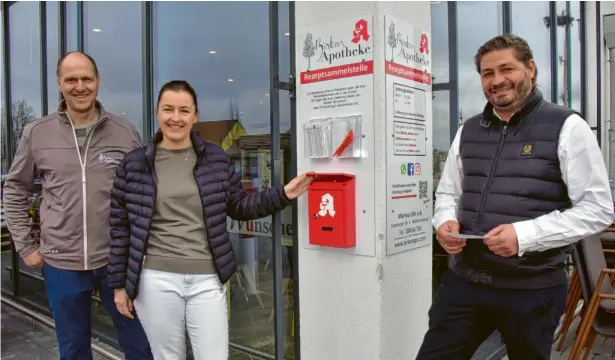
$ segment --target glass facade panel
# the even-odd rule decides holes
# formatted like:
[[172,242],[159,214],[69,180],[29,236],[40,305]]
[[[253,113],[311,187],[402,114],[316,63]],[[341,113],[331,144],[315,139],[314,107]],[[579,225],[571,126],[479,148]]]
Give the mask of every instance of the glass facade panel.
[[433,51],[432,56],[432,76],[434,84],[445,83],[449,81],[449,44],[448,13],[449,3],[447,2],[437,1],[439,2],[432,2],[431,9],[431,31]]
[[[438,91],[432,93],[433,99],[433,106],[432,110],[433,122],[433,196],[435,199],[435,194],[440,180],[450,145],[450,135],[449,131],[450,125],[450,90]],[[440,245],[433,233],[433,258],[432,273],[433,277],[432,284],[432,292],[435,296],[440,285],[443,273],[448,269],[448,255]]]
[[[4,55],[0,48],[0,87],[1,85],[0,94],[0,118],[1,124],[0,133],[1,141],[0,145],[1,151],[1,160],[0,164],[2,177],[8,172],[9,163],[8,160],[8,145],[7,143],[8,139],[6,131],[7,117],[5,98],[4,93],[6,80],[4,70]],[[2,50],[7,45],[4,37],[4,29],[3,25],[0,25],[0,35]],[[4,20],[4,14],[0,9],[0,15]],[[2,220],[2,228],[4,231],[4,220]],[[2,184],[3,186],[3,179]]]
[[[141,2],[84,2],[84,46],[87,53],[94,58],[97,63],[101,80],[98,98],[107,111],[123,117],[135,125],[140,134],[143,134],[142,67],[141,14]],[[114,19],[111,24],[110,18]]]
[[294,36],[294,29],[290,29],[289,5],[289,1],[280,1],[278,4],[278,26],[279,34],[278,32],[279,59],[280,81],[288,81],[290,73],[290,41],[292,36]]
[[512,28],[514,33],[526,40],[532,50],[538,71],[537,76],[537,86],[547,101],[551,101],[551,67],[549,17],[549,2],[545,1],[539,2],[512,2]]
[[[0,284],[2,291],[12,291],[12,277],[7,265],[12,265],[11,258],[11,250],[10,235],[5,223],[3,203],[0,199],[1,228],[0,226]],[[3,199],[4,179],[8,169],[7,137],[6,130],[7,118],[5,98],[4,94],[6,80],[4,73],[4,67],[5,61],[2,53],[0,49],[0,115],[1,127],[0,131],[1,141],[0,145],[1,149],[1,179],[0,190]],[[6,44],[4,37],[4,27],[0,23],[0,46],[4,47]],[[0,9],[0,17],[4,19],[4,13]]]
[[[294,308],[293,295],[298,286],[294,282],[298,275],[294,274],[295,262],[295,253],[292,230],[296,228],[292,218],[292,207],[298,206],[296,202],[281,212],[281,217],[283,225],[282,238],[282,282],[281,287],[283,302],[282,306],[285,329],[286,346],[285,351],[285,357],[290,360],[295,358],[295,348],[294,337],[296,329],[294,329]],[[291,109],[291,101],[288,91],[279,90],[279,98],[280,120],[279,118],[281,172],[283,177],[279,180],[283,183],[290,181],[296,174],[292,173],[293,160],[292,156],[291,123],[292,116]],[[279,60],[280,64],[279,71],[281,81],[287,81],[291,72],[291,40],[294,34],[290,26],[289,1],[278,2],[278,24]],[[267,320],[272,320],[273,308]],[[270,292],[273,294],[273,287]]]
[[[264,2],[228,2],[183,3],[181,7],[171,2],[155,2],[153,24],[154,58],[154,95],[156,99],[159,87],[168,81],[176,79],[188,80],[196,90],[200,111],[199,122],[195,127],[200,136],[223,147],[231,157],[246,189],[260,190],[271,186],[270,149],[270,116],[269,35],[269,4]],[[273,306],[272,247],[269,217],[261,220],[248,222],[228,221],[239,271],[228,283],[230,307],[230,341],[245,346],[269,353],[273,353],[274,339],[272,316]],[[291,152],[282,145],[282,159],[288,158]],[[287,131],[290,124],[288,115],[284,121],[283,131]],[[289,167],[282,169],[282,183],[289,180],[285,173]]]
[[[449,56],[448,10],[449,6],[447,2],[436,2],[431,5],[431,11],[433,50],[432,56],[433,62],[432,73],[434,84],[446,84],[449,80]],[[433,91],[433,142],[434,164],[433,176],[434,178],[434,192],[437,187],[441,173],[441,169],[436,166],[436,160],[442,153],[446,154],[450,146],[450,116],[449,91]]]
[[569,75],[570,96],[569,107],[580,112],[582,109],[582,89],[583,85],[581,81],[581,60],[583,56],[581,38],[582,33],[581,30],[583,26],[585,26],[583,21],[581,18],[581,1],[570,1],[570,11],[569,15],[571,19],[569,27],[570,31],[568,38],[570,42],[570,62]]
[[566,1],[557,1],[556,4],[557,28],[557,72],[558,76],[557,89],[557,103],[560,105],[568,106],[570,100],[568,97],[569,82],[567,81],[570,75],[569,70],[571,65],[568,60],[569,53],[570,39],[566,36],[571,33],[566,31],[570,21],[566,10]]
[[459,116],[462,121],[483,111],[486,102],[482,89],[479,75],[474,62],[474,56],[479,48],[488,40],[502,32],[502,10],[500,2],[481,2],[469,1],[457,3],[458,38],[459,90]]
[[56,67],[59,56],[58,23],[58,13],[59,9],[58,2],[49,1],[45,3],[46,5],[46,25],[47,67],[47,76],[48,102],[47,100],[48,113],[56,112],[58,107],[60,98],[59,93],[56,75]]
[[14,126],[15,138],[17,142],[25,124],[41,116],[40,65],[40,26],[39,21],[23,21],[24,17],[35,20],[39,18],[39,2],[19,2],[9,7],[10,39],[10,59],[11,63],[10,86],[12,101],[12,118]]
[[[241,123],[249,134],[265,134],[269,132],[269,55],[268,48],[269,42],[268,3],[236,2],[229,3],[215,2],[178,4],[173,2],[155,2],[154,7],[154,92],[155,98],[161,86],[168,81],[176,79],[188,80],[196,90],[200,111],[200,121],[219,121],[228,120]],[[234,24],[223,31],[219,28],[223,23]]]
[[72,51],[78,50],[78,19],[77,10],[78,6],[76,1],[66,1],[65,4],[66,10],[65,15],[66,19],[65,28],[66,40],[65,38],[67,52]]
[[449,99],[450,93],[447,89],[446,91],[441,91],[433,92],[433,126],[434,130],[433,141],[433,171],[434,183],[433,185],[434,191],[436,190],[444,167],[444,163],[450,147],[449,133],[450,123],[450,103]]
[[580,65],[581,61],[580,4],[578,1],[572,2],[558,1],[556,5],[557,23],[557,36],[558,42],[557,46],[558,74],[558,104],[580,111],[581,106]]
[[[294,29],[290,29],[289,5],[289,1],[278,2],[278,16],[279,14],[278,27],[279,33],[278,37],[279,51],[279,67],[280,81],[288,82],[291,71],[291,60],[290,56],[291,50],[291,37],[294,36]],[[280,104],[280,133],[290,133],[290,110],[290,103],[287,91],[281,91]],[[290,152],[288,156],[290,160]]]
[[[11,70],[10,79],[11,105],[11,117],[13,142],[8,145],[16,152],[24,127],[30,122],[42,116],[41,109],[41,81],[40,72],[41,68],[40,43],[40,23],[39,19],[40,11],[38,2],[19,2],[11,5],[8,10],[10,28],[9,41],[9,47]],[[20,275],[20,295],[43,305],[47,304],[44,294],[43,284],[40,280],[42,270],[27,268],[20,259],[19,263]],[[32,236],[39,236],[36,212],[39,201],[39,194],[34,194],[30,199],[32,220],[34,224]],[[34,19],[34,21],[24,21],[24,19]]]

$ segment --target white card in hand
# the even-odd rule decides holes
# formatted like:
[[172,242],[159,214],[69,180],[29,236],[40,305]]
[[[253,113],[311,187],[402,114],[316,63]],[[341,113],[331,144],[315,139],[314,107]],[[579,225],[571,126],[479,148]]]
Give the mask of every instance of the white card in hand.
[[484,239],[484,237],[482,236],[474,235],[460,234],[448,233],[448,235],[455,238],[464,239]]

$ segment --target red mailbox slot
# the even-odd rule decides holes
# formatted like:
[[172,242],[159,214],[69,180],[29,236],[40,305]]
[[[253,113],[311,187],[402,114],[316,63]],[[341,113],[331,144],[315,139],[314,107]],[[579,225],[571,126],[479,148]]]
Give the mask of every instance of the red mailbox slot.
[[308,189],[309,238],[309,244],[339,248],[351,248],[356,246],[355,189],[355,176],[341,173],[309,173],[308,175],[314,178]]

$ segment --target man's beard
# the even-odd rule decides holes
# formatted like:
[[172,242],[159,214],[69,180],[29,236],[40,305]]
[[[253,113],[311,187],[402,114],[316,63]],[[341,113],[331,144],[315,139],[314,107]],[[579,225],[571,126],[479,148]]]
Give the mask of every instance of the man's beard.
[[484,92],[484,94],[487,100],[492,103],[493,106],[501,108],[505,108],[510,106],[514,104],[519,100],[524,100],[530,92],[532,88],[532,83],[528,76],[526,76],[523,81],[517,84],[513,84],[509,82],[498,87],[495,90],[502,88],[503,89],[512,87],[514,91],[514,95],[511,97],[504,97],[496,101],[496,97],[490,98],[488,93]]

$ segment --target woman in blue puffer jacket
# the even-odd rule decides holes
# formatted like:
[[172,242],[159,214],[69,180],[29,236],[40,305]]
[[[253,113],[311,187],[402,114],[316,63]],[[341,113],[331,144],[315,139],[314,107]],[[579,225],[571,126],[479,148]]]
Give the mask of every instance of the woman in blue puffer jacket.
[[239,221],[261,218],[282,210],[293,200],[305,192],[311,180],[304,174],[292,180],[289,184],[250,194],[244,192],[231,160],[222,148],[200,139],[191,129],[198,118],[197,97],[192,87],[186,81],[171,81],[163,86],[158,97],[157,112],[160,128],[152,143],[128,153],[117,170],[112,192],[110,226],[112,240],[108,267],[110,286],[115,289],[115,302],[119,312],[133,319],[135,310],[144,328],[156,359],[186,359],[185,333],[187,329],[196,360],[226,360],[228,356],[228,322],[225,284],[238,268],[227,229],[227,215]]

